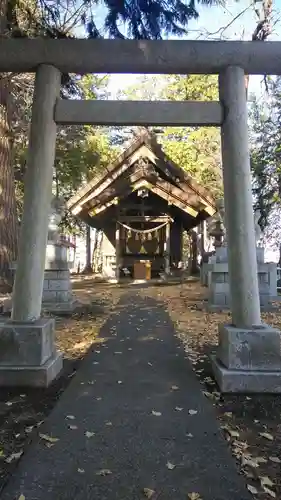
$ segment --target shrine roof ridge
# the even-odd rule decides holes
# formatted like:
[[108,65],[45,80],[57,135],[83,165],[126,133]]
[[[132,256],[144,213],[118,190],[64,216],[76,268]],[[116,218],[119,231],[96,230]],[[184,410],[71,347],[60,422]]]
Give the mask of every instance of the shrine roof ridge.
[[[72,210],[78,205],[83,205],[89,198],[92,192],[96,191],[99,187],[102,192],[102,185],[107,180],[107,185],[115,180],[114,174],[124,164],[124,171],[131,167],[124,162],[143,145],[149,148],[165,166],[169,172],[169,175],[188,185],[193,190],[195,194],[204,199],[209,206],[216,210],[216,203],[213,197],[208,193],[207,189],[201,186],[179,166],[170,159],[164,152],[161,146],[157,141],[156,135],[152,132],[143,127],[139,127],[140,133],[131,140],[125,151],[123,151],[119,157],[102,172],[86,185],[80,188],[76,194],[67,202],[67,209]],[[110,180],[110,175],[113,178]]]

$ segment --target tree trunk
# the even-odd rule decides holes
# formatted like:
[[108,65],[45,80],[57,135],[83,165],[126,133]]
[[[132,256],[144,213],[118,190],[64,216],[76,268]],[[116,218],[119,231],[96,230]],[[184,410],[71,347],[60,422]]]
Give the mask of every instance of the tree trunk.
[[83,271],[83,274],[89,274],[93,273],[92,264],[91,244],[91,228],[88,224],[86,227],[86,265]]
[[[11,86],[11,79],[9,75],[2,74],[0,77],[0,291],[8,291],[12,285],[12,277],[10,268],[12,261],[17,258],[18,225],[17,220],[14,173],[12,161],[12,146],[11,121],[11,107],[12,103]],[[7,2],[0,1],[0,35],[5,34],[6,28],[6,14]]]
[[192,275],[196,275],[198,272],[199,271],[198,266],[198,236],[196,232],[196,231],[193,230],[190,232],[191,236],[191,261],[190,272]]

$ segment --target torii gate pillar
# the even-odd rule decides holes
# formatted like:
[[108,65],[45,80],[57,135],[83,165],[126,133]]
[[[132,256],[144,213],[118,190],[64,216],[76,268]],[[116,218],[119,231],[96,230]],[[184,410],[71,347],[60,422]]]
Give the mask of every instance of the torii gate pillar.
[[56,352],[54,342],[54,320],[50,318],[41,318],[41,303],[42,299],[49,213],[52,193],[53,169],[55,155],[56,125],[54,119],[54,109],[60,86],[60,72],[52,66],[42,65],[38,69],[36,74],[27,166],[24,189],[24,211],[21,226],[21,232],[19,246],[19,255],[13,294],[13,304],[11,321],[0,324],[0,386],[48,386],[61,370],[62,366],[62,356]]
[[224,110],[224,122],[222,126],[222,154],[226,226],[228,246],[228,257],[232,318],[232,325],[219,325],[219,346],[217,356],[213,361],[214,371],[222,392],[281,392],[281,371],[280,332],[276,329],[261,323],[254,222],[247,119],[247,108],[244,70],[239,67],[227,67],[219,77],[220,97]]

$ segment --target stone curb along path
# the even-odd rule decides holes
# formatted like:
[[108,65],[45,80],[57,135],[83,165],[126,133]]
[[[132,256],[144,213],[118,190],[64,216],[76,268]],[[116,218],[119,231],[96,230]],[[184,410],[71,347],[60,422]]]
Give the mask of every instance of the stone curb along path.
[[235,462],[219,429],[212,405],[203,395],[199,384],[181,345],[174,334],[174,327],[162,304],[152,299],[142,299],[136,293],[122,297],[114,313],[102,328],[100,334],[105,340],[103,344],[94,348],[87,356],[77,374],[52,413],[41,427],[38,438],[22,458],[18,468],[1,495],[1,500],[12,500],[20,498],[31,500],[136,500],[146,498],[165,500],[185,500],[189,498],[199,500],[248,500],[252,498],[242,477],[238,474]]

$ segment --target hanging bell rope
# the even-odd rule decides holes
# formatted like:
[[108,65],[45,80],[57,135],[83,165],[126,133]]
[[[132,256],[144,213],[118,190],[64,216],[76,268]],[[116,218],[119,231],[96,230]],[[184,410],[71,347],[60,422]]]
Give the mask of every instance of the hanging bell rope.
[[166,221],[163,223],[153,228],[145,229],[136,229],[129,226],[119,221],[117,221],[119,225],[120,225],[129,231],[136,233],[143,233],[141,234],[151,233],[156,231],[166,226],[171,221]]

